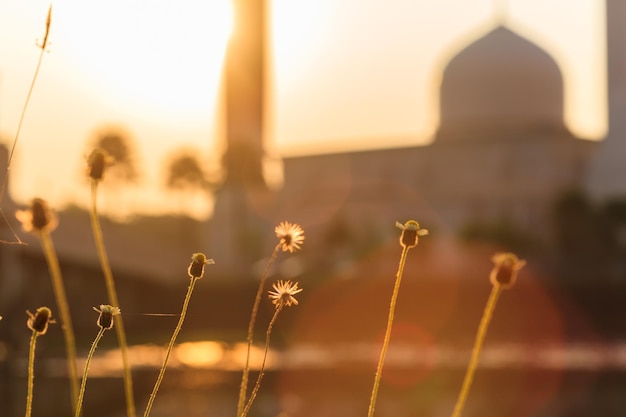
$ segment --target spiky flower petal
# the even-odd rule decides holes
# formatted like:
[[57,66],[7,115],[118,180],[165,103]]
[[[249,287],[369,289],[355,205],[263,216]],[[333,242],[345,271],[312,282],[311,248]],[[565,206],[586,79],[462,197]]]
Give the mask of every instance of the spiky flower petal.
[[303,290],[298,287],[298,282],[286,281],[280,280],[272,285],[273,289],[269,291],[269,297],[277,308],[285,306],[298,305],[298,302],[294,296],[294,295],[299,293]]
[[286,222],[281,222],[275,229],[276,235],[280,241],[282,248],[283,252],[289,251],[291,253],[299,249],[305,238],[303,229],[299,225]]

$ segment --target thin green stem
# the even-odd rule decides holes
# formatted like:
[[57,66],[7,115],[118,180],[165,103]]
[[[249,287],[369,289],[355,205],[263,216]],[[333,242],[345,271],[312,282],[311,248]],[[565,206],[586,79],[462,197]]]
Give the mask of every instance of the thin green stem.
[[252,342],[253,344],[253,333],[256,319],[265,283],[271,266],[274,262],[278,254],[281,247],[280,241],[276,246],[266,266],[260,281],[253,306],[247,334],[247,347],[245,363],[243,371],[237,407],[237,417],[241,417],[246,399],[246,393],[248,384],[249,372],[249,364]]
[[84,369],[79,395],[75,409],[75,417],[80,417],[81,410],[82,408],[86,385],[90,364],[98,344],[103,335],[106,328],[101,327],[96,337],[93,342],[87,357]]
[[257,394],[259,390],[264,373],[266,362],[267,355],[269,350],[270,338],[272,329],[280,311],[282,310],[283,305],[279,303],[276,308],[273,316],[268,326],[266,333],[266,340],[263,359],[259,374],[254,388],[248,401],[245,408],[242,413],[242,417],[245,417],[248,413]]
[[390,339],[395,310],[396,303],[407,255],[409,247],[403,246],[395,283],[390,303],[387,325],[384,339],[375,376],[368,412],[368,417],[372,417],[373,416],[383,368],[384,362]]
[[64,288],[63,281],[59,264],[55,249],[51,238],[49,232],[44,230],[39,234],[51,277],[53,286],[54,293],[61,320],[61,327],[63,331],[66,349],[68,373],[71,391],[72,408],[76,403],[79,389],[78,382],[78,376],[76,364],[76,350],[75,339],[67,297]]
[[29,357],[28,366],[28,372],[27,393],[26,406],[25,417],[30,417],[32,412],[33,389],[34,387],[34,366],[35,354],[36,342],[38,335],[37,331],[33,330],[30,341]]
[[199,278],[195,277],[191,279],[190,284],[184,301],[180,317],[178,323],[170,340],[164,360],[164,361],[150,397],[143,417],[148,417],[151,411],[152,406],[163,378],[172,349],[178,334],[180,331],[185,318],[191,296],[196,282]]
[[466,371],[461,389],[453,412],[452,417],[460,417],[462,413],[473,379],[473,376],[477,367],[484,339],[502,288],[500,285],[494,285],[491,291],[484,311],[481,320],[476,336],[472,352],[471,358]]
[[[102,231],[97,210],[97,191],[98,181],[92,180],[91,189],[91,209],[90,211],[91,223],[94,239],[105,280],[106,288],[110,305],[120,307],[118,299],[113,276],[104,243]],[[133,384],[130,363],[128,356],[128,347],[123,322],[122,315],[114,315],[116,333],[122,357],[124,372],[124,382],[128,417],[136,417],[136,412],[133,391]]]

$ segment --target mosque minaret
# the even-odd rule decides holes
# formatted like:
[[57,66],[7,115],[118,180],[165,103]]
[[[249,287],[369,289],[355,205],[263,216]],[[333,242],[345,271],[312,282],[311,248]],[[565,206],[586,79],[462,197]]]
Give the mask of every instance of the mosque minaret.
[[625,23],[626,15],[626,1],[620,0],[606,0],[607,67],[608,91],[608,134],[590,164],[587,181],[587,191],[595,198],[601,200],[626,196],[626,27]]

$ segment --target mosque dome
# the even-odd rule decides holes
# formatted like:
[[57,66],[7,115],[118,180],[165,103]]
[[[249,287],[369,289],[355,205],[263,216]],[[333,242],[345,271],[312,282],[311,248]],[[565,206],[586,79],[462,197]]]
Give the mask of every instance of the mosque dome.
[[440,135],[445,132],[498,130],[507,129],[565,129],[563,122],[563,80],[558,65],[550,55],[540,48],[507,28],[500,26],[468,46],[451,59],[444,71],[440,93]]

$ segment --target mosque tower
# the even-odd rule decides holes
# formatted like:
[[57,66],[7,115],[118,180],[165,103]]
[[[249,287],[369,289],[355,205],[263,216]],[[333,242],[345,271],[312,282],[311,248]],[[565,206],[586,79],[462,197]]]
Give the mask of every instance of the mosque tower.
[[263,136],[266,41],[266,0],[233,0],[234,16],[233,31],[227,48],[223,81],[225,118],[225,144],[222,159],[223,182],[216,192],[213,216],[210,222],[207,239],[211,257],[216,259],[216,269],[229,275],[244,276],[249,272],[249,264],[259,258],[259,237],[267,227],[261,219],[264,202],[268,201],[269,193],[263,173]]
[[222,165],[225,172],[225,186],[242,186],[265,187],[262,169],[263,147],[263,116],[266,34],[266,8],[264,0],[234,0],[234,27],[226,54],[224,81],[225,93],[226,148]]
[[603,200],[615,197],[626,197],[626,27],[625,23],[626,13],[626,1],[620,0],[606,0],[606,14],[608,99],[609,112],[608,121],[608,133],[591,162],[587,180],[587,189],[591,196],[597,199]]

